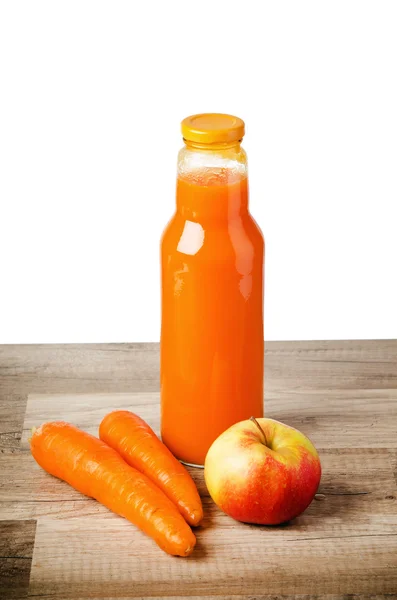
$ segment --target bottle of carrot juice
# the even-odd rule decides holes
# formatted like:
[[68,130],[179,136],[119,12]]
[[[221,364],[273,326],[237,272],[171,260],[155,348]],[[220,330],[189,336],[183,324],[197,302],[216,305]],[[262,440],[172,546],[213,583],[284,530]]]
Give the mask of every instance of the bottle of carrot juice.
[[162,292],[161,363],[161,433],[163,441],[177,458],[188,464],[202,466],[210,445],[227,428],[240,420],[263,416],[263,375],[264,353],[263,324],[263,271],[264,241],[261,231],[249,212],[248,195],[247,158],[241,144],[244,133],[244,122],[239,118],[224,114],[198,114],[182,120],[182,133],[185,146],[179,151],[176,196],[176,211],[163,234],[161,245]]

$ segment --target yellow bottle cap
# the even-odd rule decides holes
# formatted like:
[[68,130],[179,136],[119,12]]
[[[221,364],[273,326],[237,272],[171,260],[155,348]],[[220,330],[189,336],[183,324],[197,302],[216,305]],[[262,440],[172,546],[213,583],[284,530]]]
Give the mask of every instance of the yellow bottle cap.
[[204,113],[190,116],[184,119],[181,123],[181,127],[183,138],[187,141],[204,144],[225,143],[241,140],[245,132],[245,125],[243,120],[237,117],[231,115],[218,113]]

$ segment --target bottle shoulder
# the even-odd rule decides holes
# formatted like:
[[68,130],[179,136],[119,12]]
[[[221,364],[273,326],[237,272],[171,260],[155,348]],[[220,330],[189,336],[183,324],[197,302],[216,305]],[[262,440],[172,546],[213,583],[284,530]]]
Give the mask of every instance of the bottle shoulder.
[[163,253],[168,254],[176,252],[193,256],[197,254],[204,255],[215,260],[219,257],[232,256],[246,252],[257,254],[263,254],[264,244],[264,238],[260,227],[250,213],[226,222],[201,222],[197,220],[186,219],[182,214],[176,212],[165,227],[161,239],[161,249]]

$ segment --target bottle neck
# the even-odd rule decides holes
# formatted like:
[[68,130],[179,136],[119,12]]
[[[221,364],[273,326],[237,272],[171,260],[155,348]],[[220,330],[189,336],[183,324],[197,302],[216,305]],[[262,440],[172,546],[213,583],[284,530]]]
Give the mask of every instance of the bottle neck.
[[189,150],[193,150],[208,152],[221,152],[227,150],[233,150],[234,154],[238,154],[241,150],[241,140],[237,141],[229,142],[218,142],[207,144],[196,142],[189,141],[184,139],[185,147]]
[[180,152],[178,156],[177,205],[177,211],[189,220],[195,221],[216,219],[229,220],[248,212],[248,191],[247,160],[245,152],[241,147],[239,141],[227,144],[203,145],[199,148],[197,144],[188,143]]
[[177,211],[185,218],[192,221],[211,220],[229,220],[242,215],[248,212],[248,181],[247,177],[239,178],[234,181],[225,183],[214,183],[211,185],[203,185],[185,178],[178,177],[177,184]]

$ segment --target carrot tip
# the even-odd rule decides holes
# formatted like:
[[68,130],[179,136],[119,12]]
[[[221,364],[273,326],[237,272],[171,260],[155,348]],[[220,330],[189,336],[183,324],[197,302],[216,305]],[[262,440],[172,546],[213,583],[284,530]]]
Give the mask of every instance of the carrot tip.
[[189,514],[189,524],[193,526],[198,526],[201,522],[203,518],[203,514],[202,511],[194,510]]

